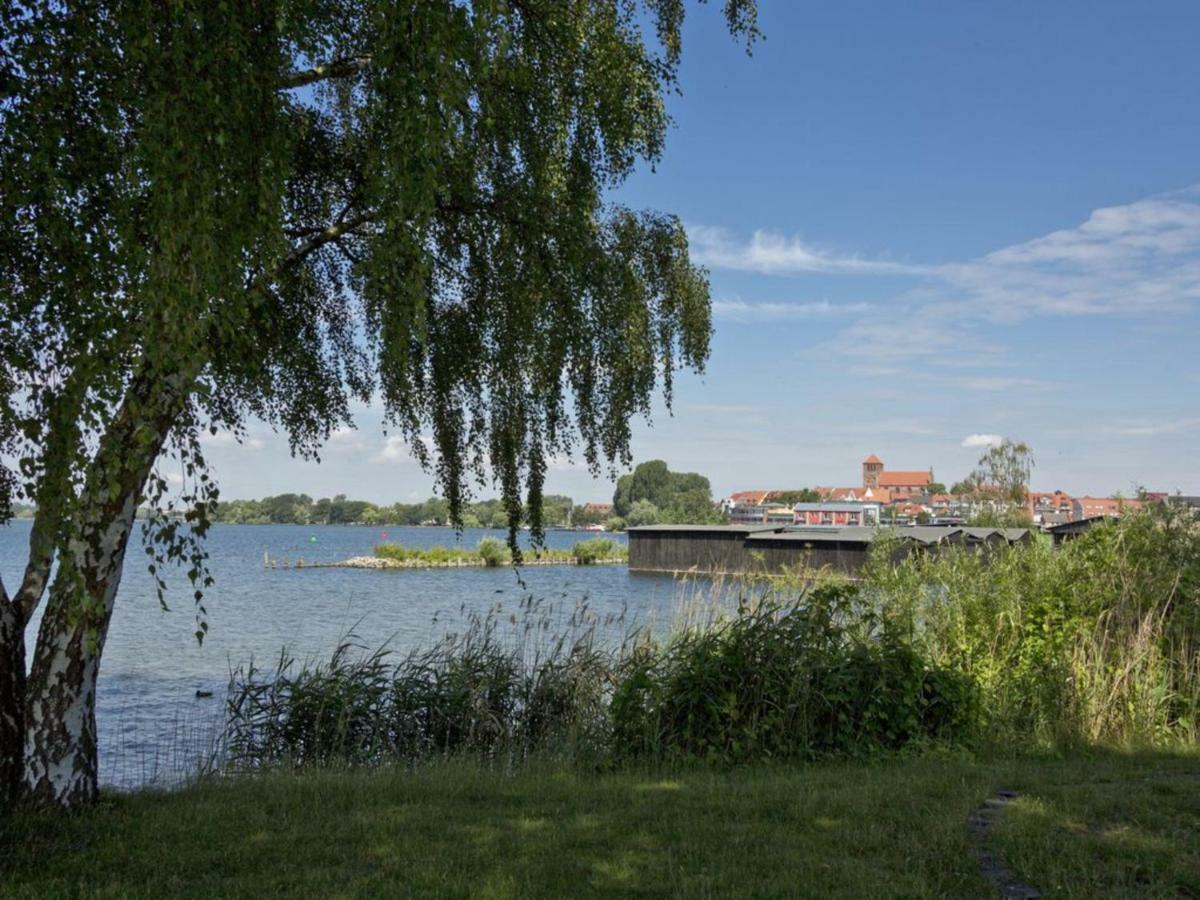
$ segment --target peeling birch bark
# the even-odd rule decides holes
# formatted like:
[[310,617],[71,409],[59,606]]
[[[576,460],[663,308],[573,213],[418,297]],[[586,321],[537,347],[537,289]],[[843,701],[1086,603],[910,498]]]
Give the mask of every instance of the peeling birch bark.
[[100,661],[136,509],[137,495],[129,495],[120,513],[113,521],[84,529],[81,537],[72,542],[70,560],[64,560],[56,577],[41,627],[30,678],[24,747],[24,788],[26,796],[37,805],[74,806],[94,799],[98,791],[98,754],[95,712],[95,694]]

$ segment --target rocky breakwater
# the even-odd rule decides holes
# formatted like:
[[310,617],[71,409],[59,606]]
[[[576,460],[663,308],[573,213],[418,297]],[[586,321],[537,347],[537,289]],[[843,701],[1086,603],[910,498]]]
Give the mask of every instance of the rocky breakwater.
[[[495,563],[488,563],[486,559],[387,559],[380,557],[351,557],[335,563],[305,563],[288,568],[321,569],[472,569],[503,568]],[[614,557],[591,560],[582,564],[575,559],[559,557],[541,558],[531,555],[521,559],[520,566],[537,565],[622,565],[629,561],[622,557]],[[512,562],[505,562],[502,566],[511,566]]]
[[[481,558],[471,559],[438,560],[408,559],[402,560],[369,556],[358,556],[341,561],[330,563],[305,563],[304,568],[348,568],[381,570],[386,569],[421,569],[477,567],[500,567]],[[606,565],[625,564],[628,560],[624,557],[604,558],[582,563],[572,558],[553,557],[549,558],[540,558],[531,554],[523,557],[518,566],[577,565]],[[511,566],[512,562],[505,562],[503,566]]]

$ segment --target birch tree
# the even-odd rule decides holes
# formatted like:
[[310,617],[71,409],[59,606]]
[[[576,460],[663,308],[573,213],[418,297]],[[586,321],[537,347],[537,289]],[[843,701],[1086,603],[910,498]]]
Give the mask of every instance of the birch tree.
[[[376,401],[417,458],[432,470],[455,518],[473,487],[494,479],[513,529],[527,505],[536,532],[547,458],[575,453],[596,471],[627,462],[631,419],[671,392],[674,372],[702,368],[710,346],[709,292],[677,218],[612,204],[612,190],[641,162],[659,159],[669,122],[664,99],[677,85],[684,0],[126,0],[25,0],[0,10],[0,518],[14,500],[36,504],[27,564],[18,583],[0,586],[0,772],[3,795],[69,807],[97,795],[95,696],[99,666],[127,552],[145,559],[161,585],[164,567],[180,564],[192,584],[198,639],[206,631],[204,537],[217,491],[202,454],[205,431],[241,432],[252,417],[286,432],[295,454],[313,457],[333,429],[349,424],[351,401]],[[717,5],[730,31],[749,43],[755,36],[755,0],[725,0]],[[131,544],[140,504],[184,515],[153,517]],[[41,603],[45,611],[27,662],[26,629]],[[184,487],[168,490],[166,465],[184,476]]]

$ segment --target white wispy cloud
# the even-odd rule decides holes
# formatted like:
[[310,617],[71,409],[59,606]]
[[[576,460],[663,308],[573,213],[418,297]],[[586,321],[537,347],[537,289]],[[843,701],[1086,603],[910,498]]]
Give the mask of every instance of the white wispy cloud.
[[1200,190],[1193,188],[1124,205],[1097,209],[1082,224],[1001,249],[970,262],[940,266],[934,274],[945,290],[960,294],[976,311],[994,320],[1014,320],[1034,315],[1132,314],[1178,310],[1200,300]]
[[[402,435],[390,435],[385,437],[378,449],[369,459],[370,463],[394,465],[417,461],[408,442]],[[436,453],[433,439],[431,435],[426,434],[419,438],[426,451],[432,456]]]
[[377,452],[370,458],[370,462],[378,464],[398,464],[410,462],[413,458],[406,441],[399,435],[391,435],[386,438]]
[[765,274],[842,273],[889,275],[900,274],[922,274],[926,268],[884,258],[873,258],[841,253],[809,243],[796,236],[790,237],[766,230],[756,230],[748,241],[742,240],[725,228],[696,224],[687,227],[691,255],[696,261],[708,267],[756,272]]
[[[712,266],[783,275],[809,272],[908,275],[914,284],[891,302],[875,304],[869,314],[850,325],[831,343],[880,371],[920,361],[956,368],[1001,363],[1006,350],[995,327],[1036,317],[1113,315],[1146,316],[1173,313],[1200,305],[1200,185],[1094,211],[1081,223],[962,262],[922,265],[853,256],[837,256],[802,242],[758,232],[748,241],[739,243],[722,230],[692,226],[700,259]],[[1029,380],[979,377],[967,386],[977,390],[1003,390],[1036,384]],[[743,304],[747,318],[756,306],[764,307],[757,317],[765,320],[775,311],[770,304]],[[727,307],[714,306],[719,315],[738,315],[740,300]]]
[[556,454],[547,458],[546,463],[547,469],[553,472],[563,473],[578,472],[588,472],[588,465],[582,460],[578,460],[562,454]]
[[1183,432],[1200,428],[1200,418],[1183,418],[1169,420],[1151,421],[1135,424],[1127,424],[1114,429],[1118,435],[1133,437],[1154,436]]
[[715,317],[738,322],[752,322],[823,318],[859,315],[868,311],[871,307],[866,303],[854,303],[834,304],[827,299],[805,302],[747,302],[737,298],[713,301],[712,308]]
[[1006,350],[992,339],[976,333],[957,317],[956,310],[932,304],[894,309],[883,315],[875,315],[853,322],[831,341],[811,350],[818,355],[825,355],[832,350],[860,361],[863,370],[873,370],[880,374],[889,375],[904,371],[903,367],[931,359],[945,367],[962,368],[998,365],[1004,361]]
[[1010,391],[1021,388],[1042,389],[1050,387],[1049,383],[1043,380],[1029,377],[995,376],[977,376],[965,378],[956,383],[970,390],[992,392]]
[[1077,315],[1172,310],[1200,301],[1200,185],[1122,205],[1097,209],[1081,224],[991,252],[974,260],[928,265],[900,262],[885,258],[838,254],[800,240],[761,230],[741,241],[724,228],[690,225],[689,237],[696,260],[711,267],[781,275],[811,273],[905,275],[918,280],[921,286],[907,299],[935,303],[953,300],[955,307],[992,320],[1010,320],[1038,314]]
[[1179,191],[1151,197],[1128,204],[1097,209],[1082,224],[990,253],[981,259],[961,267],[947,266],[940,274],[952,288],[968,290],[974,303],[1000,319],[1040,314],[1073,315],[1174,311],[1200,300],[1200,186]]
[[977,433],[966,436],[961,443],[962,447],[970,449],[978,449],[994,447],[999,445],[1003,439],[1001,435],[995,434]]
[[330,449],[349,451],[360,451],[366,449],[367,444],[363,435],[352,426],[340,426],[331,433],[327,445]]

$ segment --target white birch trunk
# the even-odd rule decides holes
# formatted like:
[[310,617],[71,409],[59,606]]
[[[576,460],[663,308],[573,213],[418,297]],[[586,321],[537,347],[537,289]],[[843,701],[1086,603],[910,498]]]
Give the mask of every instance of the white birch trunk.
[[120,512],[109,521],[85,525],[71,547],[72,560],[61,561],[42,622],[29,683],[25,728],[23,781],[26,796],[36,804],[71,806],[94,799],[98,790],[98,757],[95,698],[100,661],[136,509],[137,495],[128,495]]

